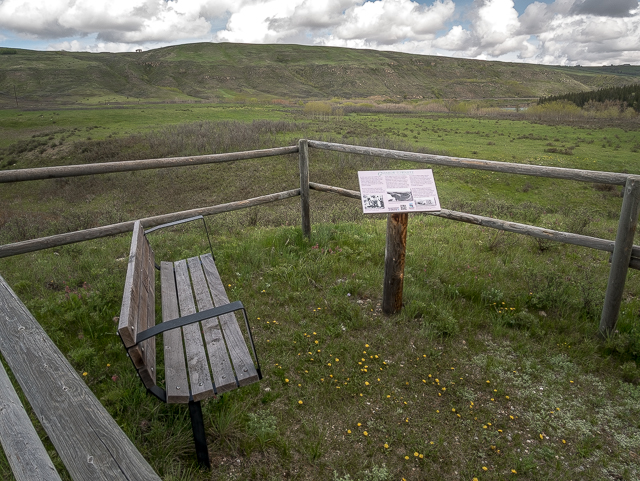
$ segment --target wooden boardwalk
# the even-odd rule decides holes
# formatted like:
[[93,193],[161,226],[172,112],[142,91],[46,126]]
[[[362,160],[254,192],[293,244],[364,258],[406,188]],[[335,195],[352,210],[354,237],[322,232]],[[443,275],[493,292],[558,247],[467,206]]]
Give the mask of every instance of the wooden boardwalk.
[[[74,480],[161,480],[87,386],[3,278],[0,275],[0,351],[69,473]],[[22,442],[29,451],[15,462],[34,456],[37,451],[30,444]],[[25,433],[34,427],[15,424],[12,428]],[[10,439],[2,439],[3,444],[12,442],[22,443],[12,435]],[[47,459],[39,459],[44,470],[48,469]],[[0,428],[0,436],[6,436],[11,431]],[[55,479],[55,474],[45,479]],[[37,462],[30,458],[29,463]]]

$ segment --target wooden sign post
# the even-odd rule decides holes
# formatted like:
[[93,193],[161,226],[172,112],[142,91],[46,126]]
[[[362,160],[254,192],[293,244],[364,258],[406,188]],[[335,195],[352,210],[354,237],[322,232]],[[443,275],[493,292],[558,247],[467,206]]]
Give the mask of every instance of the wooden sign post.
[[385,314],[393,314],[401,310],[402,306],[403,292],[403,285],[405,261],[408,218],[408,213],[394,213],[388,214],[387,221],[386,245],[385,254],[385,265],[382,309]]
[[402,306],[407,229],[409,212],[437,212],[441,209],[431,168],[419,170],[371,171],[362,171],[358,172],[363,210],[364,213],[387,213],[387,225],[382,309],[385,314],[393,314],[401,310]]

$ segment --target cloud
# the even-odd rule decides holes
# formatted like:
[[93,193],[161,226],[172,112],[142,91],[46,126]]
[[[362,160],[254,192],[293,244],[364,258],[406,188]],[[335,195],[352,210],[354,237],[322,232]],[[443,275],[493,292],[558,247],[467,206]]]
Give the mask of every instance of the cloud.
[[211,26],[208,15],[223,15],[233,4],[228,0],[217,1],[205,0],[193,2],[184,1],[146,0],[113,0],[105,2],[98,2],[91,0],[2,0],[0,4],[0,28],[15,31],[20,35],[43,39],[56,39],[76,36],[80,37],[95,34],[104,42],[121,43],[168,41],[204,37],[210,34]]
[[0,0],[0,33],[3,43],[20,44],[16,39],[47,40],[51,49],[98,51],[131,51],[138,47],[151,48],[196,41],[223,41],[247,43],[291,43],[391,50],[422,54],[435,54],[477,58],[562,64],[640,63],[640,6],[637,0],[533,0],[520,16],[512,0],[452,0],[103,0]]
[[612,17],[625,17],[631,15],[631,11],[638,8],[638,0],[577,0],[574,4],[571,13],[577,15],[590,15]]
[[476,0],[467,14],[469,25],[466,29],[456,24],[444,35],[434,40],[433,45],[443,53],[475,58],[516,59],[551,64],[567,64],[598,65],[614,63],[637,63],[640,59],[640,11],[637,0],[598,0],[598,7],[594,0],[556,0],[552,3],[532,2],[519,17],[511,0]]
[[295,38],[303,43],[373,48],[434,38],[437,32],[445,28],[446,21],[451,18],[455,9],[454,0],[436,0],[430,5],[422,5],[410,0],[378,0],[365,2],[361,0],[329,0],[321,3],[316,0],[305,0],[296,2],[288,0],[267,0],[248,3],[238,10],[232,13],[225,30],[218,32],[215,38],[220,41],[269,43],[290,41]]

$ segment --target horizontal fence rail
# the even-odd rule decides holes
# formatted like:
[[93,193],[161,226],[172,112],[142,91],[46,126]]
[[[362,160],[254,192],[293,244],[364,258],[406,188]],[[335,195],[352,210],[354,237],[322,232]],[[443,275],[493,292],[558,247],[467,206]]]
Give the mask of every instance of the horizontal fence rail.
[[[0,246],[0,258],[12,256],[99,238],[106,237],[133,231],[134,220],[126,222],[46,237],[8,244]],[[240,201],[213,206],[200,208],[145,218],[140,220],[144,228],[148,228],[198,215],[211,215],[238,210],[286,199],[300,195],[300,189],[291,190]]]
[[416,153],[335,143],[309,140],[307,145],[314,148],[338,152],[373,156],[391,159],[408,161],[453,167],[466,168],[498,172],[578,181],[620,185],[624,185],[630,176],[626,174],[553,167],[473,159],[452,157],[432,154]]
[[22,169],[4,171],[0,171],[0,183],[14,182],[90,175],[123,172],[198,165],[238,161],[290,154],[298,152],[298,146],[283,147],[251,151],[207,155],[127,161],[89,164]]
[[[434,216],[495,229],[553,241],[575,245],[613,253],[615,241],[608,240],[571,233],[542,228],[525,224],[516,223],[483,216],[442,209],[440,212],[422,212],[421,214]],[[310,182],[310,188],[314,190],[338,194],[346,197],[361,200],[360,192]],[[632,257],[640,259],[640,246],[634,245],[632,249]],[[631,262],[630,266],[640,270],[640,262],[636,263]]]

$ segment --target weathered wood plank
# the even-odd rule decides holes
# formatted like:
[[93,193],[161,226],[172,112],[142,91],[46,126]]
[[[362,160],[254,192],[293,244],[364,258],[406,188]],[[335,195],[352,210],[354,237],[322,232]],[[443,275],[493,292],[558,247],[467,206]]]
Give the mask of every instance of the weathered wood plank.
[[146,242],[140,221],[136,221],[133,227],[133,233],[127,270],[125,280],[124,293],[121,308],[118,328],[118,332],[126,347],[134,346],[137,333],[137,317],[139,310],[139,294],[141,271],[139,268],[139,264],[143,247]]
[[[99,238],[106,237],[129,232],[133,229],[135,220],[121,223],[89,229],[8,244],[0,246],[0,258],[12,256]],[[300,189],[291,190],[244,200],[213,206],[194,209],[141,219],[142,225],[147,228],[199,215],[212,215],[239,210],[282,200],[300,195]]]
[[13,386],[1,362],[0,363],[0,441],[16,481],[55,481],[61,479],[56,470]]
[[[260,380],[252,359],[248,350],[246,342],[239,327],[235,313],[230,313],[219,317],[219,321],[238,381],[239,386],[244,386]],[[206,278],[208,282],[212,297],[215,307],[220,306],[230,303],[211,254],[200,255]]]
[[[132,292],[132,297],[131,304],[136,306],[137,310],[132,317],[133,325],[136,328],[130,331],[134,333],[134,340],[137,333],[146,330],[147,325],[149,284],[148,273],[146,267],[150,249],[150,245],[144,236],[137,243],[137,249],[135,263],[133,267],[137,272],[133,275],[137,275],[137,287]],[[136,344],[128,349],[128,353],[139,373],[145,368],[145,364],[144,344]]]
[[76,480],[160,480],[142,456],[47,335],[29,311],[0,276],[0,351],[11,369],[35,413],[72,478]]
[[383,290],[382,310],[386,314],[393,314],[402,309],[403,288],[408,218],[408,213],[393,213],[387,215],[387,225]]
[[455,167],[534,176],[588,182],[593,182],[620,185],[624,186],[629,175],[625,174],[564,168],[481,160],[477,159],[461,158],[437,155],[399,151],[310,140],[308,142],[309,147],[340,152],[350,153],[439,165]]
[[[212,318],[201,322],[205,339],[214,382],[217,393],[220,394],[235,389],[237,385],[229,356],[225,344],[222,332],[217,318]],[[209,289],[200,261],[201,260],[197,257],[187,259],[188,266],[190,271],[198,308],[198,311],[214,308]]]
[[[147,254],[144,260],[144,272],[143,276],[146,281],[144,285],[145,289],[145,312],[141,319],[144,319],[144,326],[140,328],[140,332],[154,326],[155,324],[155,259],[153,250],[148,245]],[[146,387],[150,388],[156,384],[156,354],[155,337],[151,337],[141,343],[143,367],[138,371],[143,382]],[[148,243],[145,238],[145,242]]]
[[179,157],[139,160],[116,162],[89,164],[35,168],[29,169],[9,170],[0,172],[0,183],[26,181],[100,174],[186,166],[191,166],[215,163],[254,159],[296,153],[298,149],[297,145],[259,150],[185,157]]
[[[167,396],[167,403],[189,403],[189,391],[181,328],[163,332],[165,379],[165,389]],[[180,317],[179,313],[177,292],[175,282],[173,263],[162,261],[161,266],[161,289],[162,321],[166,322]]]
[[[194,401],[198,401],[214,395],[214,392],[202,336],[200,324],[196,323],[182,327],[191,391]],[[174,263],[174,266],[180,311],[180,316],[183,317],[196,312],[186,260],[181,260]]]

